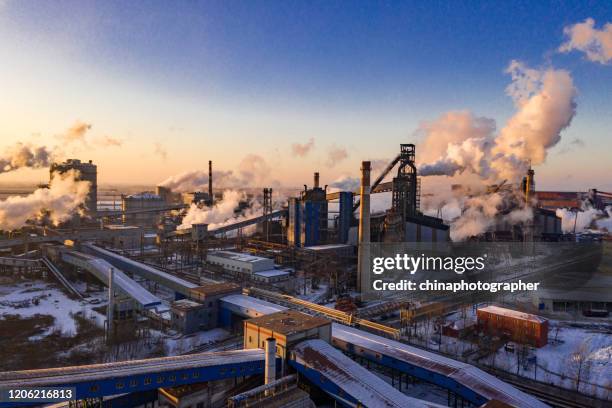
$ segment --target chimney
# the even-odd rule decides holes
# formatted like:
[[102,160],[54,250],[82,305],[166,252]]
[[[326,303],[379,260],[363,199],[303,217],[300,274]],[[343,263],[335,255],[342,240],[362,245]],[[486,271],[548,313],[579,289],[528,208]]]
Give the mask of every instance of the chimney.
[[314,188],[319,188],[319,172],[315,172],[314,175]]
[[209,184],[208,189],[209,197],[209,201],[211,208],[214,204],[213,187],[212,165],[212,162],[213,161],[209,160]]
[[264,384],[268,384],[276,380],[276,342],[275,338],[270,337],[265,340],[265,363]]
[[107,342],[109,345],[112,341],[114,332],[114,278],[114,268],[109,268],[108,281],[108,294],[107,317]]
[[364,277],[369,276],[370,249],[369,245],[370,241],[370,177],[371,165],[370,161],[363,161],[361,169],[361,185],[360,190],[361,202],[360,206],[359,233],[358,258],[357,279],[357,285],[356,290],[361,292]]

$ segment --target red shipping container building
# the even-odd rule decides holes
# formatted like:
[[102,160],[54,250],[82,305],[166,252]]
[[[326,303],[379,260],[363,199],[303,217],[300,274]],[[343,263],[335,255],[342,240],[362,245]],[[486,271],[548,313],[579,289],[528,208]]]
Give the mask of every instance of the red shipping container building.
[[487,306],[477,310],[478,325],[480,330],[484,331],[492,335],[505,335],[517,343],[526,343],[531,344],[537,347],[542,347],[547,344],[549,325],[548,320],[539,316],[496,306]]

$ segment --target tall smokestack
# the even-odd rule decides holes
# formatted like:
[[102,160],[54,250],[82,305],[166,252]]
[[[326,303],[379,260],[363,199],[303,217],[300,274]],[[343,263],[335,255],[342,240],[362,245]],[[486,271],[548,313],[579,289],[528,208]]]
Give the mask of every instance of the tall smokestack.
[[114,281],[114,268],[111,267],[109,270],[108,283],[108,295],[107,318],[107,342],[110,343],[112,342],[114,330]]
[[315,172],[314,175],[314,188],[319,188],[319,172]]
[[[265,340],[265,365],[264,380],[264,384],[268,384],[276,380],[276,342],[275,338],[271,337]],[[270,390],[266,390],[266,394],[268,394]]]
[[361,169],[361,185],[360,190],[361,200],[360,209],[359,232],[358,262],[357,277],[357,286],[356,290],[362,291],[363,278],[365,278],[369,272],[369,267],[370,249],[369,245],[370,241],[370,177],[371,165],[370,161],[363,161]]
[[210,206],[212,207],[214,205],[213,186],[212,166],[212,160],[209,160],[209,172],[208,170],[209,176],[209,184],[208,189]]

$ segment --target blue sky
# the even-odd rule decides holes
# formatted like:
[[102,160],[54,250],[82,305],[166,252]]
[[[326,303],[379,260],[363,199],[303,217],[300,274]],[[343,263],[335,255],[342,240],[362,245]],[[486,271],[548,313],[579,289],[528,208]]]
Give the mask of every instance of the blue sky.
[[[514,110],[511,99],[503,93],[510,79],[503,71],[513,58],[536,67],[551,65],[569,70],[579,91],[577,117],[563,135],[565,141],[580,137],[586,145],[574,152],[578,166],[589,170],[574,176],[573,189],[584,183],[610,189],[612,169],[601,150],[611,149],[610,132],[612,121],[612,67],[587,61],[580,53],[557,54],[556,50],[563,41],[563,28],[591,16],[599,25],[612,20],[612,5],[607,1],[593,2],[365,2],[223,1],[213,2],[121,1],[61,1],[57,2],[0,0],[0,86],[7,91],[0,98],[0,136],[7,141],[51,140],[78,119],[92,124],[92,135],[109,135],[125,141],[122,148],[74,152],[92,157],[107,170],[100,175],[105,181],[155,182],[178,172],[198,167],[211,158],[224,168],[232,168],[245,154],[254,153],[264,157],[282,183],[300,185],[317,168],[331,180],[343,174],[356,174],[360,160],[392,157],[400,142],[410,142],[420,121],[434,119],[447,110],[472,110],[475,114],[495,118],[500,128]],[[539,173],[551,189],[567,185],[567,154],[553,152]],[[316,149],[307,158],[290,158],[290,144],[305,141],[314,136]],[[350,157],[330,168],[325,168],[325,153],[333,145],[347,149]],[[140,162],[127,177],[119,163]],[[169,151],[166,160],[154,154],[155,143]]]

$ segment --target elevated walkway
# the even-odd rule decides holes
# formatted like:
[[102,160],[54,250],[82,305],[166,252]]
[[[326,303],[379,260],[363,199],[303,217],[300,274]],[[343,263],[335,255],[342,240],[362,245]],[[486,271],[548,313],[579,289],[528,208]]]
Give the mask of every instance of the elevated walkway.
[[499,401],[514,406],[524,408],[543,408],[548,406],[532,396],[527,394],[472,365],[458,361],[402,343],[353,328],[334,323],[332,323],[332,342],[333,346],[349,354],[361,357],[381,365],[437,385],[453,392],[468,401],[478,406],[492,400]]
[[305,341],[292,348],[289,364],[295,368],[298,372],[341,404],[351,407],[424,408],[441,408],[441,405],[420,400],[407,396],[396,389],[379,377],[366,369],[324,341],[316,339]]
[[[0,388],[47,387],[75,387],[77,399],[96,398],[113,395],[138,392],[167,387],[260,374],[264,373],[264,351],[259,349],[206,353],[110,363],[47,369],[5,372],[0,372]],[[0,408],[21,406],[25,403],[13,404],[0,402]]]
[[117,288],[119,292],[133,299],[143,310],[154,309],[159,313],[169,310],[163,304],[161,300],[129,277],[119,269],[102,259],[89,255],[75,251],[64,251],[61,255],[62,260],[67,263],[78,267],[88,271],[104,284],[108,286],[110,269],[114,268],[114,284]]
[[187,297],[190,290],[198,286],[197,285],[148,265],[142,263],[120,255],[92,244],[84,244],[83,247],[87,252],[92,254],[97,257],[101,258],[118,268],[122,270],[142,277],[151,281],[155,281],[161,285],[170,289],[183,296]]

